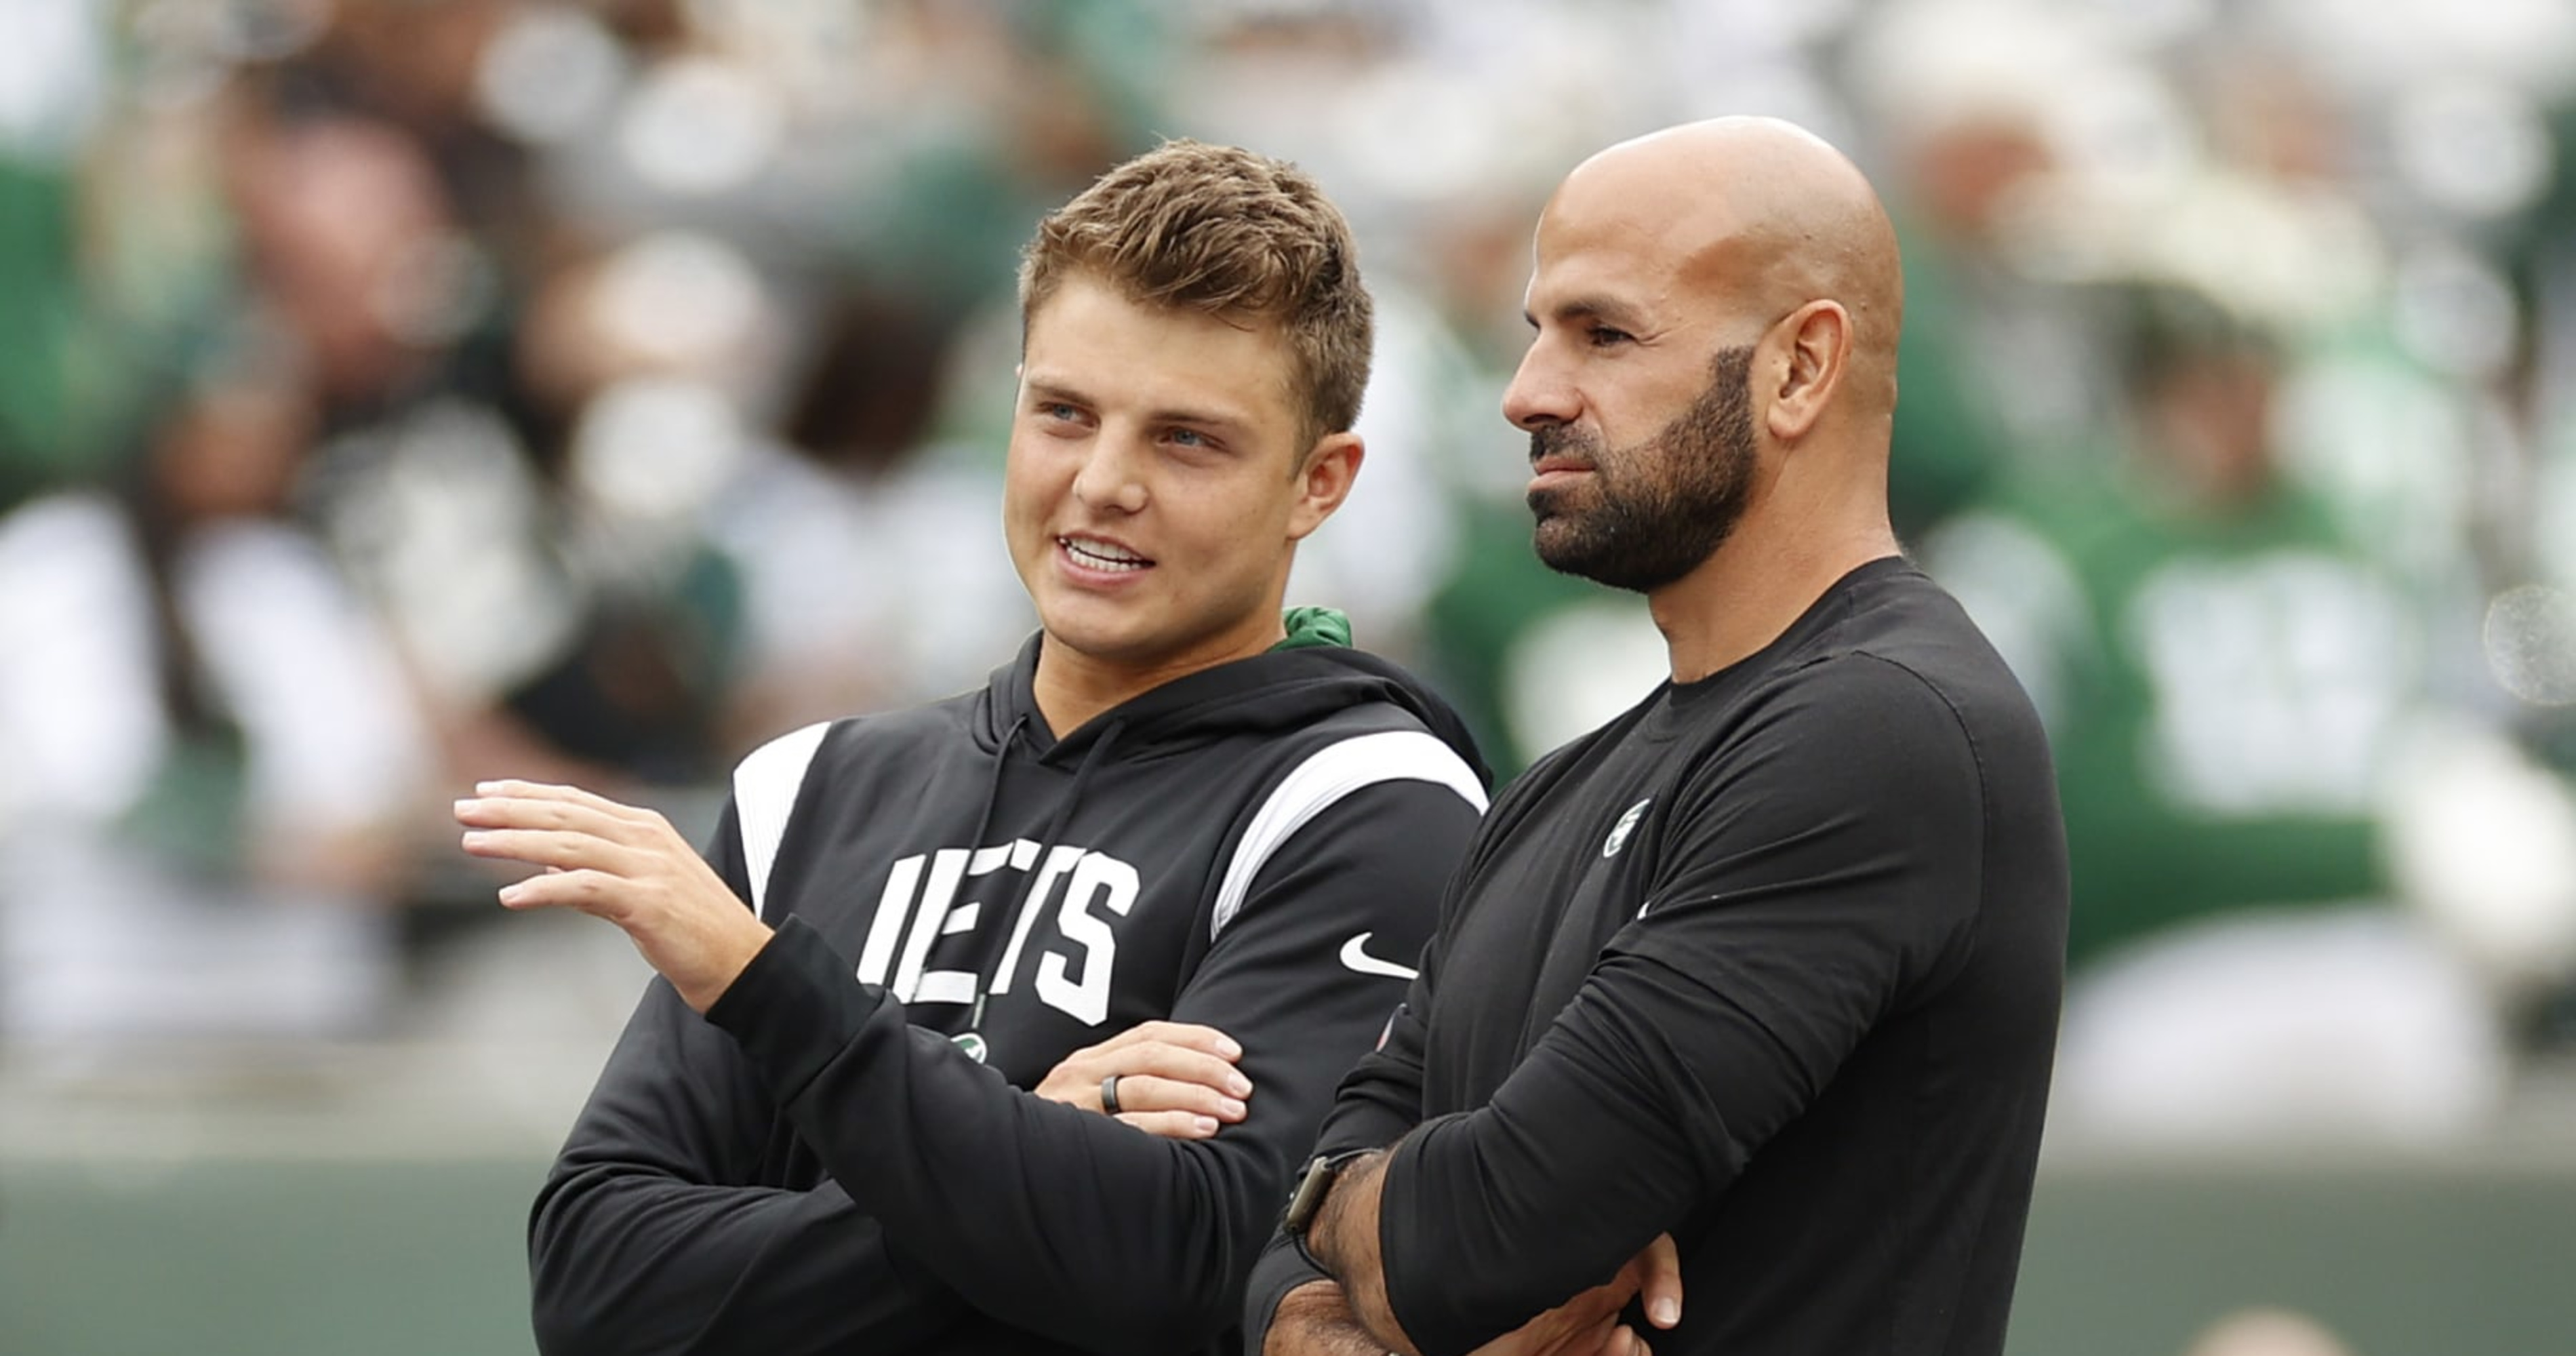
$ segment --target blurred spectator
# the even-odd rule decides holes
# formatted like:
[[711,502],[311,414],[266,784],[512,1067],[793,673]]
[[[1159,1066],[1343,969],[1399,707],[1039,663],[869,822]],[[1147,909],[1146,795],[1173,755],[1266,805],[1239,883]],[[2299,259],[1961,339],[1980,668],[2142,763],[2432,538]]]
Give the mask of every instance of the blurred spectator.
[[[131,219],[96,211],[93,155],[111,146],[109,38],[104,7],[79,0],[42,0],[13,8],[7,42],[0,45],[0,512],[51,488],[105,473],[122,443],[133,435],[123,409],[150,364],[140,352],[151,336],[119,310],[144,310],[119,288],[117,248],[138,231]],[[161,228],[184,227],[185,215],[173,211],[156,219]],[[166,276],[156,281],[168,295],[188,291]],[[117,148],[142,160],[156,148],[125,145]],[[173,177],[168,164],[157,164],[155,178]]]
[[0,363],[0,510],[12,506],[47,486],[90,470],[82,454],[95,443],[95,431],[81,427],[86,410],[79,398],[84,381],[77,354],[89,323],[77,268],[70,180],[59,168],[15,162],[0,153],[0,298],[0,351],[14,360]]
[[2341,901],[2375,895],[2382,887],[2371,795],[2400,723],[2422,692],[2422,647],[2401,600],[2313,501],[2282,477],[2274,460],[2271,410],[2281,359],[2273,344],[2192,293],[2163,289],[2137,294],[2127,368],[2137,402],[2125,449],[2108,476],[2081,464],[2014,484],[2024,511],[1953,522],[1926,547],[1942,574],[1970,587],[2052,726],[2079,881],[2069,952],[2078,968],[2112,947],[2196,914],[2254,905]]
[[[232,196],[252,287],[314,375],[324,427],[305,502],[393,629],[433,714],[453,776],[468,780],[506,762],[617,782],[690,782],[715,766],[714,712],[731,623],[731,585],[720,563],[694,542],[628,531],[582,491],[596,487],[577,438],[587,403],[615,378],[652,364],[594,326],[512,328],[487,257],[465,234],[456,201],[424,141],[406,128],[314,98],[295,74],[281,71],[241,112],[231,150]],[[534,279],[537,312],[591,275],[559,265]],[[528,351],[550,340],[582,351],[570,356]]]
[[[2459,1133],[2484,1122],[2503,1090],[2502,973],[2441,886],[2408,879],[2399,845],[2413,793],[2438,776],[2456,793],[2458,735],[2437,764],[2412,740],[2441,714],[2408,598],[2277,465],[2272,404],[2282,362],[2276,342],[2207,297],[2162,286],[2126,294],[2133,417],[2112,475],[2024,479],[2017,506],[1953,519],[1927,542],[1927,560],[1986,624],[2051,723],[2076,879],[2069,957],[2079,983],[2070,995],[2059,1087],[2066,1133],[2134,1139],[2219,1140],[2280,1131],[2417,1139]],[[2546,907],[2576,908],[2576,877],[2544,883]],[[2576,957],[2520,957],[2546,971]]]
[[2061,474],[2068,460],[2094,454],[2091,440],[2114,406],[2113,363],[2089,290],[2069,284],[2068,252],[2049,208],[2104,171],[2102,148],[2088,141],[2089,125],[2122,90],[2153,89],[2152,75],[2122,55],[2085,15],[2002,0],[1902,0],[1886,7],[1854,44],[1849,77],[1878,129],[1906,264],[1905,324],[1899,347],[1902,385],[1891,456],[1891,507],[1899,532],[1909,539],[2020,476]]
[[418,814],[430,754],[393,652],[318,543],[286,518],[287,494],[310,439],[314,411],[300,386],[258,369],[216,373],[167,407],[121,493],[72,492],[36,499],[0,520],[0,633],[16,639],[0,650],[0,823],[6,823],[0,880],[0,1030],[13,1039],[78,1049],[130,1038],[358,1035],[376,1030],[394,993],[394,934],[384,911],[401,880],[406,821]]
[[711,533],[744,576],[746,631],[741,672],[728,687],[727,742],[747,750],[783,729],[854,712],[919,703],[970,686],[1036,623],[1006,555],[990,547],[995,468],[980,450],[935,438],[957,323],[916,304],[851,290],[833,301],[775,444],[751,448],[748,464],[711,506]]

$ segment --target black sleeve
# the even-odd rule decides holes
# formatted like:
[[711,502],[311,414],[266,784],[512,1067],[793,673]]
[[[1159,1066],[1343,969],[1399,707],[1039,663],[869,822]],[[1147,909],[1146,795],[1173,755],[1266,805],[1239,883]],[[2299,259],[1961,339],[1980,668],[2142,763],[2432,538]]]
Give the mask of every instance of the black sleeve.
[[770,1102],[729,1040],[708,1026],[658,977],[647,992],[536,1202],[530,1225],[532,1316],[539,1349],[548,1356],[624,1353],[897,1351],[945,1330],[965,1308],[947,1287],[891,1255],[882,1231],[831,1181],[803,1191],[737,1185],[753,1173],[771,1122]]
[[[733,1042],[709,1027],[658,977],[650,984],[538,1196],[529,1223],[532,1319],[540,1350],[550,1356],[699,1352],[816,1353],[860,1348],[894,1353],[948,1328],[965,1306],[947,1287],[892,1255],[881,1230],[832,1181],[804,1191],[751,1186],[778,1123],[774,1106]],[[740,896],[744,884],[730,811],[709,859]]]
[[1283,843],[1176,1002],[1171,1018],[1224,1029],[1245,1048],[1240,1066],[1255,1085],[1247,1119],[1207,1141],[1177,1142],[1017,1090],[938,1035],[910,1028],[901,1004],[860,982],[814,931],[791,919],[707,1016],[738,1040],[798,1131],[853,1200],[919,1261],[985,1314],[1093,1350],[1121,1352],[1200,1347],[1238,1321],[1245,1274],[1282,1208],[1289,1161],[1308,1144],[1336,1079],[1377,1037],[1401,993],[1400,980],[1347,969],[1340,948],[1362,931],[1377,954],[1414,955],[1428,936],[1440,885],[1473,829],[1476,812],[1451,790],[1424,782],[1391,782],[1356,791]]
[[1686,783],[1642,916],[1617,933],[1572,1001],[1484,1108],[1427,1121],[1397,1147],[1384,1177],[1379,1233],[1390,1302],[1401,1325],[1427,1355],[1467,1351],[1612,1274],[1658,1233],[1670,1231],[1734,1180],[1751,1154],[1814,1099],[1874,1023],[1921,978],[1955,966],[1978,898],[1982,782],[1963,729],[1945,700],[1908,671],[1858,655],[1816,666],[1756,711],[1745,729]]
[[[1422,1076],[1425,1027],[1419,1014],[1428,1013],[1439,967],[1440,940],[1437,932],[1423,950],[1419,973],[1384,1028],[1378,1046],[1358,1060],[1341,1082],[1311,1151],[1289,1160],[1292,1173],[1316,1155],[1392,1145],[1422,1120]],[[1291,1291],[1312,1281],[1331,1279],[1274,1226],[1273,1231],[1247,1282],[1244,1319],[1244,1351],[1259,1354],[1280,1301]]]

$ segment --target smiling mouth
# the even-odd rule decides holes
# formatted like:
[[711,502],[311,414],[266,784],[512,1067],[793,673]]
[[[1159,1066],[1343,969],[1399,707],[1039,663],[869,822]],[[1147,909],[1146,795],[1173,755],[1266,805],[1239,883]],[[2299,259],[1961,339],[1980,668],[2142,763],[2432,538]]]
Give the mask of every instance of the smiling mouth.
[[1111,572],[1143,570],[1156,562],[1114,544],[1102,541],[1059,536],[1056,543],[1077,563],[1089,568]]

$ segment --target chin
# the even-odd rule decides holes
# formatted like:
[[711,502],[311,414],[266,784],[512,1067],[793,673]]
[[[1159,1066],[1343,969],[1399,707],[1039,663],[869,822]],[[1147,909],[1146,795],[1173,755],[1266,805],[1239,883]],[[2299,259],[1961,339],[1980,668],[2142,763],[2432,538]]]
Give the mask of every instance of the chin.
[[1156,637],[1129,623],[1125,617],[1099,615],[1102,609],[1078,607],[1040,609],[1040,624],[1050,643],[1094,659],[1112,662],[1127,662],[1132,656],[1156,649]]
[[1542,517],[1534,526],[1531,539],[1534,554],[1549,567],[1563,571],[1571,571],[1588,557],[1590,544],[1586,538],[1581,524],[1559,516]]
[[1082,618],[1041,611],[1039,624],[1051,643],[1089,655],[1106,655],[1124,648],[1133,641],[1121,633],[1123,629],[1094,618]]

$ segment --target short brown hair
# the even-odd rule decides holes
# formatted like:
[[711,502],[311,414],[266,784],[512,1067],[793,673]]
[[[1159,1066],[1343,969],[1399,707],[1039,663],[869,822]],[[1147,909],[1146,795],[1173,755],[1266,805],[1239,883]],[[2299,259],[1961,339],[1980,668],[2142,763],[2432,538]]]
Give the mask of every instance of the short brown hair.
[[1086,272],[1144,304],[1200,310],[1229,320],[1258,319],[1282,326],[1296,363],[1290,398],[1303,406],[1310,425],[1304,441],[1353,427],[1369,376],[1373,338],[1372,303],[1361,281],[1348,222],[1309,176],[1288,163],[1236,148],[1176,138],[1115,167],[1040,223],[1024,254],[1018,283],[1023,325],[1070,273]]

